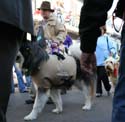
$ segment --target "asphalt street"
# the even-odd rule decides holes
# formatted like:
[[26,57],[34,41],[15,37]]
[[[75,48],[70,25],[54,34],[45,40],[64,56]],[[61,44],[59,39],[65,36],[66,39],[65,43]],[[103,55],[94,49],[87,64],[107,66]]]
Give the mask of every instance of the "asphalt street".
[[[56,115],[51,112],[52,110],[55,106],[53,105],[46,105],[43,111],[39,116],[37,120],[31,122],[111,122],[112,101],[112,96],[108,97],[105,94],[104,96],[100,98],[96,98],[94,101],[94,103],[91,111],[84,111],[81,109],[84,102],[84,98],[81,92],[80,92],[76,90],[72,90],[74,91],[69,91],[67,94],[62,96],[64,105],[64,110],[62,114]],[[8,108],[7,117],[8,122],[24,122],[23,118],[26,115],[31,111],[32,107],[32,105],[26,105],[24,101],[30,98],[28,94],[23,94],[17,93],[12,95],[11,96]]]

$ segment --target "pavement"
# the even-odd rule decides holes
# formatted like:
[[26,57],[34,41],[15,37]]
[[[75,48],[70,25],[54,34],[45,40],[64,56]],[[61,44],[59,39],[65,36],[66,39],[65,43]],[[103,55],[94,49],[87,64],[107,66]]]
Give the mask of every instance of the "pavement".
[[[37,120],[31,121],[34,122],[111,122],[112,101],[112,96],[108,97],[105,94],[103,97],[99,98],[95,98],[93,106],[91,111],[84,111],[81,109],[84,102],[84,98],[81,92],[77,90],[72,90],[74,91],[69,91],[67,94],[62,96],[64,106],[64,110],[62,114],[57,115],[52,113],[52,108],[53,110],[55,106],[53,105],[46,105],[43,111],[39,116]],[[24,122],[23,118],[26,115],[31,111],[32,107],[32,105],[26,105],[24,101],[30,98],[28,94],[24,94],[16,93],[11,95],[9,104],[8,108],[7,117],[8,122]]]

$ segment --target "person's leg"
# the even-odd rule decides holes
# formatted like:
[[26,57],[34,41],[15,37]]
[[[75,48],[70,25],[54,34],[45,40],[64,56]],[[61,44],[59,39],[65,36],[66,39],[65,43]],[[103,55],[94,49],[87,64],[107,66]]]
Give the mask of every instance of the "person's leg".
[[15,89],[14,82],[12,79],[11,84],[11,93],[15,93]]
[[110,94],[109,95],[111,87],[108,77],[108,76],[106,72],[105,67],[102,67],[102,80],[105,88],[107,92],[108,97]]
[[26,76],[27,86],[27,87],[31,87],[31,85],[32,81],[31,76]]
[[100,69],[101,71],[100,67],[97,67],[97,81],[96,92],[96,96],[99,97],[102,95],[102,85],[101,78],[101,74]]
[[0,109],[2,109],[4,113],[5,115],[6,113],[8,103],[11,90],[11,81],[12,71],[12,67],[14,62],[18,47],[17,44],[11,44],[11,42],[9,42],[6,40],[1,40],[1,37],[0,39],[1,41],[5,41],[4,42],[1,46],[0,44],[0,68],[1,66],[0,71],[0,77],[1,75],[0,80]]
[[120,61],[120,65],[119,74],[118,83],[116,87],[114,95],[113,108],[112,118],[112,122],[125,122],[125,23],[122,31],[122,39],[121,52],[120,59],[121,57]]
[[23,78],[23,76],[20,70],[15,66],[15,71],[17,75],[18,82],[19,90],[21,93],[26,92],[26,88]]
[[3,112],[1,108],[0,111],[0,122],[6,122],[6,118],[4,113]]
[[9,42],[9,41],[5,39],[6,40],[0,40],[5,42],[1,44],[0,47],[0,68],[1,66],[0,71],[0,106],[4,111],[4,113],[6,113],[6,109],[10,93],[11,89],[11,84],[12,68],[13,64],[15,60],[15,58],[17,51],[18,48],[16,47],[18,47],[15,41],[15,43],[13,42]]
[[13,27],[6,24],[0,22],[1,31],[0,36],[0,43],[1,41],[0,48],[0,120],[1,118],[0,122],[6,122],[2,120],[3,117],[4,119],[6,114],[9,98],[11,90],[11,85],[12,69],[13,65],[16,57],[17,51],[19,48],[19,42],[16,40],[19,38],[15,36],[20,36],[20,35],[16,29],[14,28],[13,30]]

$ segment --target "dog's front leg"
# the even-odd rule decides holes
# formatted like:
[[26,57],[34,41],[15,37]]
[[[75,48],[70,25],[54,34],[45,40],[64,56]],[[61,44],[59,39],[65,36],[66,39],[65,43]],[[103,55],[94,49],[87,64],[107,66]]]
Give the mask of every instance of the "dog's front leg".
[[50,94],[51,98],[55,104],[56,106],[56,108],[52,110],[53,113],[57,113],[58,114],[62,112],[63,111],[62,104],[62,100],[60,90],[56,89],[51,89]]
[[50,92],[50,90],[43,91],[45,90],[41,89],[38,89],[36,93],[35,104],[34,102],[33,108],[30,114],[25,117],[24,116],[24,120],[28,121],[26,120],[32,120],[37,119],[38,114],[42,111],[48,99]]

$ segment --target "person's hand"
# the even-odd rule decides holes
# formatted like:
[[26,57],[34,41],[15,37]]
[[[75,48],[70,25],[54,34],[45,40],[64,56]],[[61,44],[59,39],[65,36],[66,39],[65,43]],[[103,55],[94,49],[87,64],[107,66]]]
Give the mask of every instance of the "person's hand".
[[54,42],[52,42],[51,47],[54,48],[58,48],[58,43]]
[[65,46],[63,44],[63,43],[59,45],[59,49],[63,52],[65,51]]

